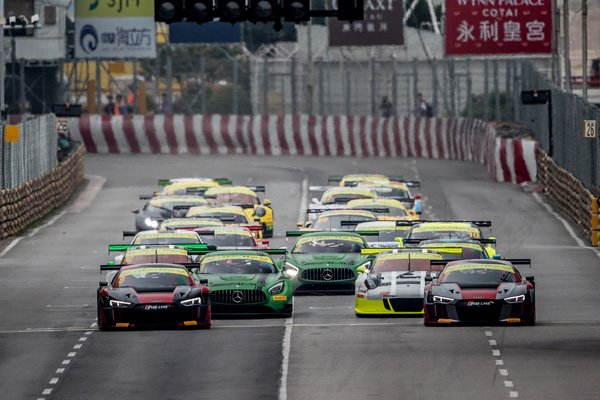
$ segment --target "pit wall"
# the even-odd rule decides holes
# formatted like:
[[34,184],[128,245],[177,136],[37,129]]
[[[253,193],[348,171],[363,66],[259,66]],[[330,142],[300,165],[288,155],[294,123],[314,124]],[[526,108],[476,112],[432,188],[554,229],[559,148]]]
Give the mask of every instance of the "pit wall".
[[518,183],[535,181],[537,142],[519,139],[497,138],[494,126],[480,120],[457,118],[416,118],[408,117],[388,118],[341,116],[231,116],[227,115],[121,116],[104,116],[92,115],[71,121],[71,135],[83,143],[88,153],[111,154],[165,154],[226,155],[241,154],[282,156],[287,155],[322,156],[385,157],[415,157],[467,161],[486,165],[491,176],[497,181]]

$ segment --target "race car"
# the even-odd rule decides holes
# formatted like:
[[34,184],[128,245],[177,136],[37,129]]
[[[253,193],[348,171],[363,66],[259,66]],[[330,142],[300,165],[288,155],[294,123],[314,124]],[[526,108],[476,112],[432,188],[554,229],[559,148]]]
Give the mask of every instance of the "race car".
[[[483,237],[480,227],[491,228],[491,221],[426,221],[419,223],[412,223],[412,227],[409,232],[406,239],[407,243],[413,240],[418,241],[436,239],[482,239]],[[496,253],[490,242],[486,248],[489,258],[493,258]],[[495,241],[494,237],[490,237],[491,240]]]
[[398,224],[394,221],[376,221],[372,221],[359,223],[355,228],[355,232],[359,234],[367,232],[372,234],[364,237],[370,247],[386,247],[388,248],[401,247],[401,243],[396,239],[401,238],[405,238],[412,226],[405,224]]
[[256,241],[256,239],[251,231],[245,227],[223,226],[221,227],[210,227],[194,229],[194,230],[202,239],[204,243],[215,246],[220,250],[263,250],[269,248],[269,242],[263,239],[260,243]]
[[197,177],[184,177],[180,178],[160,179],[159,178],[158,183],[158,187],[164,187],[173,184],[173,183],[188,182],[206,181],[215,182],[222,186],[227,185],[232,185],[233,183],[231,179],[221,177],[217,178]]
[[211,227],[215,227],[224,226],[223,222],[218,219],[200,218],[172,218],[163,221],[160,225],[159,228],[160,231],[176,230],[194,230],[198,228]]
[[291,231],[286,233],[287,237],[299,237],[285,261],[286,269],[289,276],[295,277],[295,293],[317,293],[350,294],[354,293],[354,283],[357,276],[356,268],[369,262],[370,256],[361,254],[361,250],[368,246],[362,236],[351,232],[319,232]]
[[379,198],[374,198],[372,199],[362,199],[349,201],[346,205],[346,209],[357,209],[371,211],[376,215],[378,220],[385,221],[408,220],[408,221],[419,220],[418,214],[412,210],[407,209],[402,202],[393,199]]
[[[134,236],[129,244],[111,244],[108,246],[109,252],[124,252],[132,248],[143,246],[149,247],[154,246],[176,246],[188,249],[208,249],[207,245],[203,243],[199,235],[192,231],[165,231],[152,230],[139,232],[129,231],[123,231],[123,238]],[[119,255],[114,258],[114,263],[118,265],[122,263],[123,255]]]
[[[485,259],[490,258],[486,249],[482,244],[485,243],[495,243],[495,240],[491,239],[472,240],[464,239],[436,239],[432,240],[426,240],[419,243],[419,248],[432,250],[442,254],[444,260],[478,259]],[[496,253],[495,258],[500,257]]]
[[413,196],[409,188],[420,187],[420,181],[391,181],[387,182],[377,181],[365,181],[360,183],[355,187],[363,189],[369,189],[379,197],[377,198],[385,198],[397,200],[402,202],[406,208],[410,209],[416,213],[421,214],[423,209],[422,196],[418,193]]
[[355,316],[390,316],[423,315],[424,286],[429,281],[443,269],[443,264],[432,264],[432,262],[441,261],[443,257],[439,253],[427,250],[413,250],[408,251],[396,250],[392,252],[385,252],[378,255],[373,261],[370,269],[364,266],[358,268],[359,273],[355,285]]
[[472,324],[476,323],[491,324],[514,324],[535,325],[535,285],[533,277],[523,277],[514,265],[530,265],[531,261],[527,259],[519,260],[466,260],[449,262],[437,278],[425,287],[425,303],[424,322],[426,326],[456,324]]
[[215,219],[219,219],[227,226],[242,226],[248,228],[255,234],[257,239],[262,240],[263,236],[263,227],[259,222],[249,218],[242,208],[238,206],[201,206],[191,208],[186,215],[186,218]]
[[161,222],[169,218],[185,216],[190,207],[204,205],[208,204],[207,200],[197,196],[159,196],[153,198],[147,202],[141,210],[135,209],[132,211],[135,216],[135,228],[137,232],[150,229],[157,229]]
[[211,290],[212,309],[215,315],[235,315],[274,314],[289,318],[293,312],[293,293],[292,282],[276,264],[268,253],[284,255],[286,250],[266,250],[264,251],[219,251],[207,254],[202,257],[200,264],[200,269],[193,273],[194,279],[206,279]]
[[359,210],[352,210],[346,209],[340,210],[310,209],[306,213],[315,213],[318,215],[314,222],[308,221],[301,227],[307,230],[322,231],[353,231],[356,225],[363,222],[372,221],[376,221],[377,219],[376,215],[371,211]]
[[159,186],[162,187],[159,191],[156,191],[151,194],[138,196],[140,200],[149,200],[157,196],[193,195],[203,195],[208,188],[220,186],[222,181],[218,181],[208,178],[180,178],[178,179],[163,179],[159,180]]
[[255,186],[251,187],[241,186],[228,186],[212,188],[207,190],[204,195],[211,205],[224,206],[228,205],[239,206],[243,208],[248,218],[253,220],[258,217],[263,227],[263,237],[272,237],[274,229],[274,214],[272,209],[270,200],[265,199],[262,203],[256,193],[265,191],[264,186]]
[[102,266],[102,270],[118,270],[111,282],[101,282],[97,292],[97,303],[98,325],[101,331],[122,328],[136,328],[148,326],[177,326],[195,328],[211,328],[211,318],[210,291],[202,282],[196,283],[185,266],[173,264],[154,263],[123,266]]
[[[312,186],[308,189],[313,192],[318,191],[324,191],[321,199],[313,198],[312,202],[309,206],[309,210],[313,210],[317,209],[324,210],[342,209],[346,207],[346,203],[352,200],[359,199],[368,199],[377,197],[376,194],[367,189],[350,188],[340,187],[328,187]],[[311,211],[308,215],[309,221],[313,221],[315,217],[315,212]]]
[[188,255],[188,251],[184,248],[178,248],[174,246],[162,247],[148,247],[143,246],[139,247],[134,247],[126,250],[121,261],[121,265],[128,265],[152,263],[179,264],[190,264],[193,262],[192,257]]
[[358,186],[361,182],[377,182],[386,183],[392,181],[403,181],[403,176],[388,176],[380,174],[370,174],[350,174],[342,176],[338,175],[333,175],[328,177],[328,183],[336,183],[342,187],[354,187]]

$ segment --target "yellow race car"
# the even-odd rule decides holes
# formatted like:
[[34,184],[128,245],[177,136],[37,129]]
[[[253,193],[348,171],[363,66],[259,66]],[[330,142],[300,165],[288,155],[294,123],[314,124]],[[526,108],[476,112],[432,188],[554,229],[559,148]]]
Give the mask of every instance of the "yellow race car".
[[405,316],[409,315],[420,316],[424,314],[424,288],[427,282],[431,281],[443,268],[444,264],[442,255],[434,251],[413,249],[408,251],[402,250],[388,251],[381,253],[373,260],[370,269],[363,265],[357,269],[358,275],[355,285],[355,313],[357,317],[368,316]]
[[372,211],[343,209],[341,210],[324,210],[314,209],[307,211],[317,213],[318,215],[314,221],[309,221],[298,228],[304,228],[305,230],[326,231],[354,231],[355,227],[361,222],[374,221],[378,219]]
[[397,224],[396,221],[381,221],[377,221],[363,222],[358,224],[355,229],[355,232],[360,234],[367,233],[364,237],[369,244],[369,247],[384,248],[391,248],[400,247],[401,243],[397,240],[406,238],[411,228],[411,225],[403,224]]
[[345,206],[349,209],[360,209],[373,212],[377,215],[377,219],[383,221],[391,221],[402,220],[411,221],[420,219],[417,213],[406,208],[403,203],[397,200],[384,198],[374,198],[372,199],[361,199],[349,201]]
[[263,236],[262,227],[257,218],[254,220],[248,216],[244,209],[238,206],[201,206],[190,208],[185,218],[217,219],[223,222],[227,226],[243,226],[248,228],[255,234],[257,239],[262,240]]
[[421,195],[417,193],[413,195],[409,189],[420,186],[420,182],[416,181],[363,181],[358,184],[357,188],[369,189],[375,193],[380,198],[394,199],[402,202],[406,208],[411,209],[417,214],[421,214],[422,210],[422,204]]
[[342,176],[329,176],[327,181],[331,184],[336,182],[339,186],[346,187],[354,187],[358,185],[363,182],[380,182],[384,183],[392,181],[402,181],[404,177],[400,176],[388,176],[380,174],[350,174]]
[[220,227],[224,226],[223,222],[217,219],[213,219],[187,218],[172,218],[164,221],[160,224],[159,229],[160,231],[183,230],[194,230],[199,228],[214,227]]
[[204,195],[211,205],[225,206],[230,205],[239,206],[243,208],[248,218],[253,220],[258,219],[263,228],[263,237],[272,237],[274,230],[274,214],[270,200],[265,199],[262,204],[256,192],[265,192],[264,186],[255,186],[251,187],[241,186],[222,186],[208,189]]

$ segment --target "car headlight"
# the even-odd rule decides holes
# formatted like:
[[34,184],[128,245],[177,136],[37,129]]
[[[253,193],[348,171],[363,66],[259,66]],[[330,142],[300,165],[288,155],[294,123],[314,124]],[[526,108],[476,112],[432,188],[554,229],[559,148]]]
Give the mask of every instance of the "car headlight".
[[282,292],[284,288],[284,282],[280,282],[268,289],[268,290],[271,295],[276,295]]
[[202,302],[200,297],[196,297],[198,298],[187,299],[189,300],[184,300],[180,302],[182,305],[187,307],[191,306],[200,305]]
[[299,272],[299,268],[288,262],[285,262],[286,267],[285,272],[286,275],[291,278],[295,278],[297,276]]
[[503,299],[508,303],[512,304],[517,303],[521,303],[525,301],[525,295],[516,295],[518,296],[514,296]]
[[131,304],[130,302],[115,300],[111,300],[110,299],[109,304],[111,307],[122,308],[126,308],[130,306]]
[[368,261],[358,266],[360,267],[357,268],[363,267],[367,269],[368,271],[371,267],[372,261],[370,261],[372,260]]
[[145,225],[152,228],[157,228],[159,224],[158,221],[154,220],[150,218],[146,218],[144,221]]
[[434,303],[449,304],[453,302],[454,300],[454,299],[446,297],[433,295],[433,301]]

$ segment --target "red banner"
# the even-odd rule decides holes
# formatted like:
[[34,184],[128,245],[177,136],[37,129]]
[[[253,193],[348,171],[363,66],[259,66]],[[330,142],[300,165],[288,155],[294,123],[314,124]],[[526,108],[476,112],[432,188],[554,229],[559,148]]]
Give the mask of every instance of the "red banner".
[[541,54],[552,54],[552,7],[551,0],[446,0],[446,55],[452,56],[473,55]]

